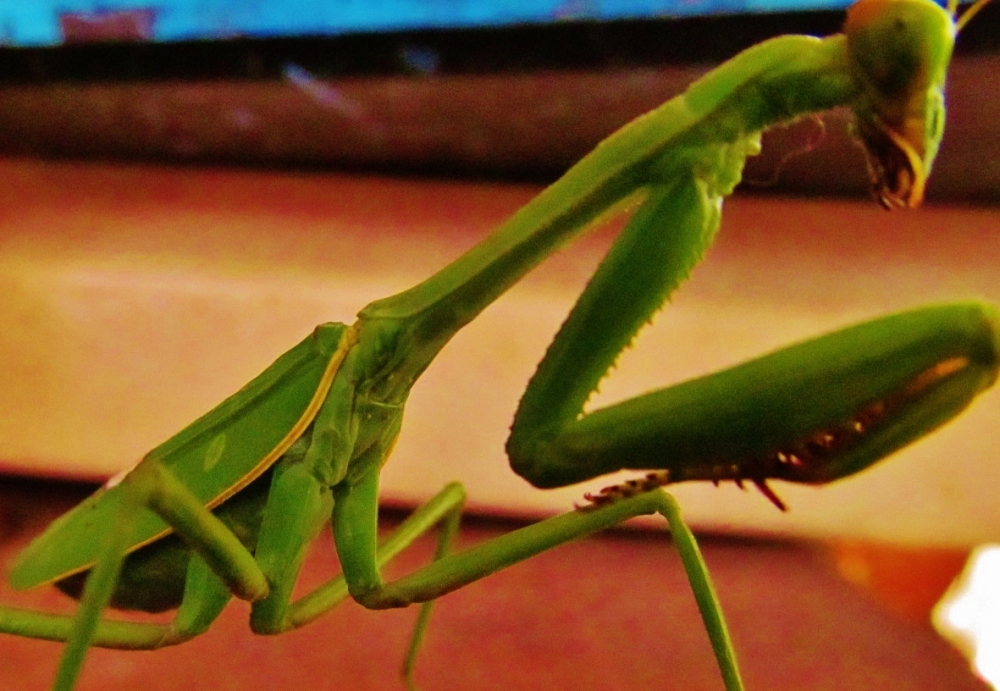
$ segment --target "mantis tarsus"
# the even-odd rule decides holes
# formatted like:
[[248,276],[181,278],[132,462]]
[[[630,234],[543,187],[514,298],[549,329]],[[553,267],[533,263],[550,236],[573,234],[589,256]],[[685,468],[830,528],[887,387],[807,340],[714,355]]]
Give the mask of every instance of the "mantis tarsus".
[[[668,520],[729,691],[743,689],[731,644],[705,566],[672,498],[659,486],[685,480],[750,482],[781,508],[768,479],[821,484],[856,473],[949,420],[995,380],[1000,356],[1000,322],[995,308],[975,303],[941,305],[893,315],[779,351],[735,368],[584,414],[585,402],[630,340],[700,260],[718,227],[722,199],[738,183],[745,158],[757,151],[762,129],[842,104],[854,110],[857,134],[867,150],[876,196],[887,207],[919,205],[944,125],[943,85],[955,35],[984,0],[956,20],[956,7],[942,9],[928,0],[861,0],[849,10],[844,34],[821,39],[788,35],[754,46],[694,83],[685,93],[620,129],[480,244],[416,287],[364,307],[353,325],[324,324],[231,398],[149,453],[136,468],[57,521],[20,556],[9,577],[18,589],[52,582],[82,599],[76,617],[0,608],[0,632],[67,642],[54,689],[71,690],[90,645],[143,650],[182,642],[205,631],[233,595],[252,602],[251,627],[257,633],[275,634],[313,621],[348,596],[376,610],[424,602],[405,667],[408,684],[433,599],[566,541],[644,514],[660,513]],[[623,469],[644,470],[642,478],[591,497],[588,505],[455,554],[449,553],[465,494],[452,484],[415,512],[383,545],[376,545],[378,478],[402,424],[403,407],[414,382],[453,335],[543,259],[613,211],[628,207],[635,211],[563,325],[523,395],[507,446],[513,469],[537,487],[559,487]],[[344,573],[293,603],[291,595],[307,546],[330,517]],[[440,523],[441,535],[435,561],[394,582],[383,583],[380,567],[420,535]],[[178,613],[170,624],[124,622],[100,617],[106,606]]]

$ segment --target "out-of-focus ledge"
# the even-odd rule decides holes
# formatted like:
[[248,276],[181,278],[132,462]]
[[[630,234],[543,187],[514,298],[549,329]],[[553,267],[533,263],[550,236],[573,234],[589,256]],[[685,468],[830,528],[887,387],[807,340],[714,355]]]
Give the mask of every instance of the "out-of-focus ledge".
[[[624,71],[400,77],[319,81],[302,74],[296,82],[269,81],[54,84],[39,86],[8,86],[0,90],[0,154],[52,157],[90,157],[188,163],[232,163],[271,167],[296,166],[547,178],[566,168],[617,127],[679,93],[708,67],[670,67]],[[1000,201],[1000,56],[969,55],[956,58],[950,72],[947,134],[928,191],[931,200],[994,203]],[[752,161],[745,177],[754,188],[775,192],[866,196],[868,182],[861,153],[848,134],[847,113],[834,112],[822,120],[810,119],[767,136],[763,155]]]

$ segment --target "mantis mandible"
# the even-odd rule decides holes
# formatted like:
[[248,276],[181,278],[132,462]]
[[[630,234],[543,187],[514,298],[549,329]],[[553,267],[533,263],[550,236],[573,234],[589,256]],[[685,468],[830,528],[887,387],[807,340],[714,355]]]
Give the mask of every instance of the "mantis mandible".
[[[685,480],[750,482],[782,509],[769,479],[819,484],[850,476],[948,421],[994,382],[1000,359],[1000,319],[994,307],[976,303],[938,305],[896,314],[786,348],[745,364],[584,414],[585,403],[621,352],[700,260],[719,226],[721,201],[738,183],[746,157],[757,152],[762,130],[813,112],[846,105],[856,113],[856,133],[867,151],[876,197],[885,207],[918,206],[944,128],[944,79],[956,34],[986,0],[961,15],[925,0],[861,0],[848,11],[844,33],[826,38],[785,35],[750,48],[694,83],[685,93],[620,129],[478,245],[424,282],[362,308],[355,324],[323,324],[237,393],[148,454],[137,467],[58,520],[21,555],[9,574],[17,589],[53,583],[82,600],[75,617],[0,607],[0,632],[67,642],[53,688],[72,690],[89,646],[145,650],[180,643],[205,631],[234,595],[252,603],[251,629],[271,635],[305,625],[349,597],[375,610],[424,602],[404,668],[408,685],[433,599],[557,545],[640,515],[658,513],[666,518],[694,591],[728,691],[742,690],[736,659],[705,565],[673,499],[660,487]],[[588,505],[454,554],[448,550],[464,503],[461,485],[449,485],[418,510],[386,541],[377,545],[379,471],[394,447],[410,388],[451,337],[547,256],[613,212],[629,208],[634,212],[544,356],[515,414],[507,449],[514,471],[539,488],[568,485],[623,469],[643,470],[641,478],[588,497]],[[307,548],[326,521],[330,521],[343,573],[294,602],[291,594]],[[391,583],[382,580],[381,566],[437,524],[442,530],[435,561]],[[151,611],[178,610],[169,625],[103,619],[107,606]]]

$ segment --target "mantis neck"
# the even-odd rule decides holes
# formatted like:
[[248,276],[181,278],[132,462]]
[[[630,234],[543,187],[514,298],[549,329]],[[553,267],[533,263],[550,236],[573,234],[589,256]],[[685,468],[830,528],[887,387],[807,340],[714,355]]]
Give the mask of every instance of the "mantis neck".
[[[420,284],[402,293],[371,303],[359,313],[362,331],[377,337],[382,351],[393,340],[392,349],[407,353],[404,379],[414,380],[453,335],[545,258],[626,205],[645,200],[651,189],[694,174],[710,197],[720,200],[739,182],[746,156],[758,152],[760,131],[806,114],[850,103],[856,92],[847,69],[845,37],[838,35],[824,39],[802,36],[784,36],[750,48],[694,83],[686,92],[621,128],[475,247]],[[633,334],[617,334],[611,339],[628,341]]]

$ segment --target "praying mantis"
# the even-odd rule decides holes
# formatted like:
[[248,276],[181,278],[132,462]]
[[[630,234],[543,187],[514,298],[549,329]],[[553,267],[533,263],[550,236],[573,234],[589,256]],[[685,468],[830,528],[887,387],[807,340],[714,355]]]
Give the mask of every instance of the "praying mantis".
[[[995,381],[1000,360],[1000,312],[977,302],[936,305],[892,315],[792,346],[718,373],[585,413],[588,399],[624,348],[700,261],[718,229],[722,200],[738,184],[745,159],[758,151],[762,130],[813,112],[847,105],[856,115],[856,134],[866,149],[876,197],[887,208],[918,205],[943,133],[945,75],[956,35],[986,0],[962,13],[926,0],[859,0],[848,12],[844,33],[823,39],[788,35],[752,47],[695,82],[685,93],[620,129],[475,247],[414,288],[365,306],[353,324],[325,323],[230,398],[145,456],[133,470],[112,481],[56,522],[21,554],[8,575],[16,589],[53,583],[81,600],[75,617],[0,606],[0,632],[66,642],[53,689],[71,691],[90,646],[144,650],[181,643],[207,630],[233,596],[252,602],[250,624],[255,633],[275,634],[306,625],[349,597],[374,610],[422,603],[403,674],[412,687],[416,656],[435,598],[570,540],[648,513],[666,517],[705,623],[727,691],[742,689],[735,653],[697,545],[664,485],[682,481],[751,482],[778,508],[785,508],[768,480],[821,484],[853,475],[950,420]],[[448,485],[378,544],[378,477],[394,446],[411,386],[453,336],[546,257],[607,217],[625,209],[633,213],[547,350],[516,411],[507,448],[513,470],[538,488],[560,487],[630,468],[642,476],[586,497],[586,505],[459,552],[450,551],[465,497],[461,485]],[[343,572],[297,600],[291,596],[307,547],[329,520]],[[433,562],[395,581],[384,582],[382,566],[435,525],[441,528]],[[167,624],[103,618],[108,605],[123,609],[177,612]]]

